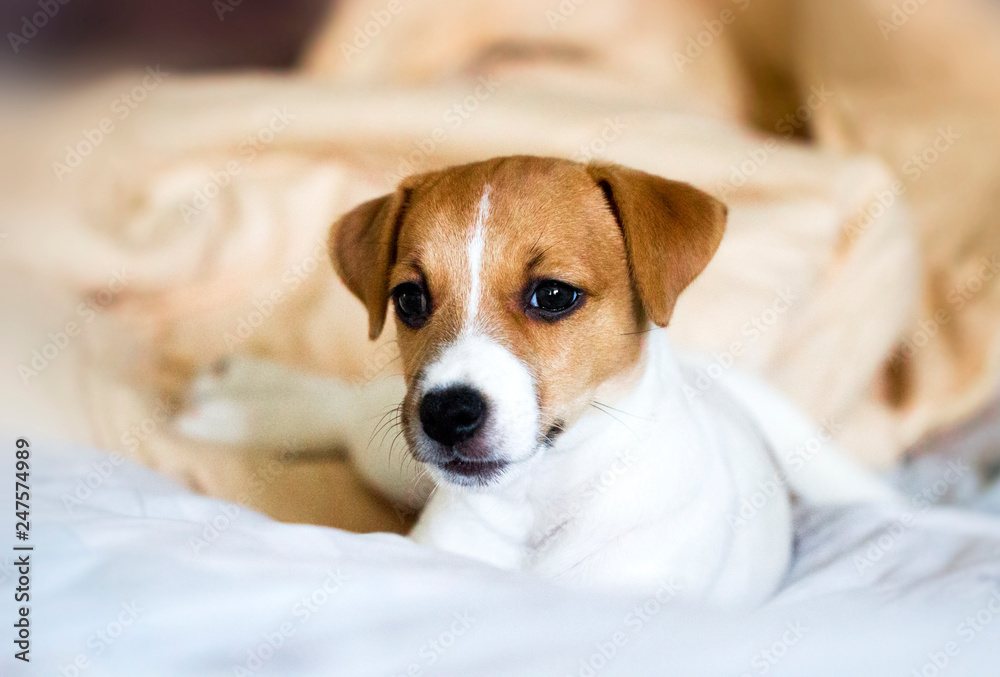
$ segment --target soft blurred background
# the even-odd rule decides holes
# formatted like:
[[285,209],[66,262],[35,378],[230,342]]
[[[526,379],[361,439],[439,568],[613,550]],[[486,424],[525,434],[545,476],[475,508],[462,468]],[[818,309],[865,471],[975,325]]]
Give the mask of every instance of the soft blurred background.
[[[15,52],[12,47],[3,51],[3,64],[13,70],[27,69],[92,76],[130,66],[141,68],[156,62],[168,70],[179,69],[190,72],[247,68],[292,69],[304,50],[307,40],[319,29],[332,4],[321,0],[295,0],[279,3],[245,0],[222,4],[197,0],[180,0],[168,4],[114,0],[92,0],[61,2],[56,1],[60,11],[39,27],[38,34]],[[45,9],[37,0],[7,0],[0,9],[0,24],[7,30],[24,35],[23,19]]]
[[939,484],[949,461],[963,458],[975,469],[935,494],[935,501],[975,501],[995,482],[1000,443],[1000,64],[1000,4],[987,0],[518,0],[354,0],[126,2],[122,0],[9,0],[0,7],[0,97],[0,259],[5,370],[0,386],[0,425],[17,434],[74,440],[137,459],[207,494],[240,501],[276,517],[362,530],[403,528],[407,520],[359,484],[337,451],[301,438],[278,445],[205,445],[178,436],[171,421],[186,405],[191,379],[227,355],[252,354],[307,371],[366,382],[392,372],[395,355],[391,335],[368,345],[363,311],[336,280],[325,257],[326,231],[337,216],[363,200],[388,192],[407,174],[502,154],[525,153],[617,162],[697,184],[731,204],[730,232],[716,260],[683,298],[671,329],[677,343],[714,355],[718,371],[736,365],[761,375],[792,397],[856,457],[914,491]]

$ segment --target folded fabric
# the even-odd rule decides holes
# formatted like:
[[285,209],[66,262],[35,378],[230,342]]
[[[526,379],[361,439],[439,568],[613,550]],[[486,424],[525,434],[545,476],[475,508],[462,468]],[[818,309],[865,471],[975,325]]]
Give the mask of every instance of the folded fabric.
[[[869,506],[799,513],[796,559],[783,591],[762,610],[747,616],[687,608],[669,580],[642,597],[565,591],[528,576],[508,573],[421,547],[393,535],[358,535],[322,527],[282,524],[232,504],[195,495],[130,462],[109,465],[105,453],[32,439],[31,664],[62,675],[560,675],[710,674],[843,675],[921,674],[927,665],[972,677],[993,675],[1000,630],[1000,525],[996,518],[915,504],[901,509]],[[16,580],[9,557],[4,563],[0,592],[12,596]],[[7,650],[0,659],[2,672],[15,675],[22,667]],[[0,468],[13,473],[13,460],[8,454]]]

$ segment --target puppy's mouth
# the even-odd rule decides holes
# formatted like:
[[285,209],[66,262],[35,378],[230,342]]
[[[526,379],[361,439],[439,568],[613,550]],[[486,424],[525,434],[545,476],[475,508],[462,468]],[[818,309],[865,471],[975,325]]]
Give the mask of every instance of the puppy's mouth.
[[435,466],[451,478],[459,479],[459,484],[474,484],[482,486],[495,482],[503,473],[510,463],[504,460],[466,460],[459,457],[449,461],[436,463]]
[[431,466],[439,472],[439,478],[451,484],[472,488],[485,488],[498,485],[510,469],[532,458],[543,451],[552,447],[556,439],[564,431],[564,423],[559,419],[539,435],[533,450],[522,458],[510,459],[487,447],[483,440],[473,440],[451,447],[444,446],[434,442],[418,432],[407,429],[407,438],[414,442],[409,445],[412,454],[416,460]]

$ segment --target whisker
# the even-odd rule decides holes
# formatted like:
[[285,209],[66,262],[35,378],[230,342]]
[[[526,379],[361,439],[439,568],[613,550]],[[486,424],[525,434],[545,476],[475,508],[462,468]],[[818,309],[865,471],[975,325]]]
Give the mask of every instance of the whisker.
[[[401,404],[388,406],[380,416],[378,420],[381,421],[385,419],[385,417],[391,414],[398,409]],[[375,418],[374,414],[373,416],[368,417],[367,421]]]
[[[394,405],[389,405],[382,409],[383,413],[380,415],[383,416],[387,413],[390,413],[399,407],[401,405],[398,404]],[[371,419],[375,417],[374,413],[366,418]]]
[[369,381],[373,380],[379,376],[386,369],[392,364],[398,360],[400,360],[402,356],[400,354],[388,361],[377,370],[371,377]]
[[[390,444],[389,458],[391,458],[396,443],[405,431],[400,427]],[[403,453],[400,454],[400,463],[399,472],[402,474],[407,459],[406,448],[404,439]]]
[[592,402],[590,405],[599,411],[604,413],[627,429],[635,436],[635,434],[631,427],[626,424],[618,418],[609,412]]
[[[390,423],[386,426],[384,426],[384,431],[381,438],[379,442],[379,446],[382,447],[389,433],[391,433],[399,424],[399,418],[398,416],[388,422]],[[390,450],[391,453],[391,447]]]
[[379,425],[373,432],[366,448],[370,449],[375,438],[381,431],[383,434],[382,438],[379,443],[380,445],[384,442],[385,434],[390,431],[398,418],[398,412],[391,411],[386,414],[386,416],[391,416],[387,420],[383,417],[384,422]]
[[395,409],[391,409],[382,415],[378,423],[372,433],[367,444],[367,448],[370,448],[375,437],[387,424],[391,423],[391,419],[388,421],[385,420],[394,413]]
[[[394,430],[397,430],[390,445],[386,460],[386,467],[387,471],[391,470],[393,463],[393,454],[395,441],[398,437],[401,426],[398,416],[393,421],[385,435],[383,435],[382,443],[384,444],[385,437]],[[402,467],[405,460],[405,455],[400,457],[400,467],[399,472],[402,473]]]
[[[421,479],[428,474],[426,467],[421,467],[418,473],[413,477],[409,481],[408,489],[411,495],[415,495],[416,490],[419,486]],[[404,456],[404,465],[406,460],[415,463],[416,461],[410,456]],[[400,470],[402,471],[402,463]]]
[[654,419],[633,414],[629,412],[625,411],[595,400],[594,403],[600,406],[605,408],[622,414],[630,417],[649,422],[654,422]]

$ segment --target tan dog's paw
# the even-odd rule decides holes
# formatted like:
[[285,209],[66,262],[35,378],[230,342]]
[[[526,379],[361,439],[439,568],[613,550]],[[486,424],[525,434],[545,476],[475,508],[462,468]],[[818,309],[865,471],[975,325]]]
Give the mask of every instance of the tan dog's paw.
[[241,357],[227,357],[216,361],[196,376],[190,386],[184,407],[174,420],[175,430],[184,436],[200,440],[223,443],[240,444],[251,442],[253,438],[253,410],[260,411],[261,395],[255,388],[253,359]]
[[292,370],[267,360],[241,355],[235,355],[218,360],[199,374],[192,382],[185,407],[174,420],[175,430],[183,436],[211,442],[275,448],[284,446],[335,441],[336,431],[331,429],[330,411],[337,408],[337,401],[343,397],[344,385],[333,379],[325,379]]

